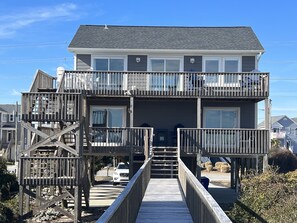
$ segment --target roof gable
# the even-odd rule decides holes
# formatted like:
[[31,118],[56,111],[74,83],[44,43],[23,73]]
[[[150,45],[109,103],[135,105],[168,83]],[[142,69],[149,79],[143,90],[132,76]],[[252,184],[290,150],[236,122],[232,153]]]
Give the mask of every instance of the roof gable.
[[263,52],[264,50],[262,46],[253,31],[250,27],[169,27],[147,26],[109,26],[106,28],[102,25],[81,25],[76,33],[69,46],[69,50],[80,48],[111,49],[146,49],[181,50],[223,50],[256,51]]

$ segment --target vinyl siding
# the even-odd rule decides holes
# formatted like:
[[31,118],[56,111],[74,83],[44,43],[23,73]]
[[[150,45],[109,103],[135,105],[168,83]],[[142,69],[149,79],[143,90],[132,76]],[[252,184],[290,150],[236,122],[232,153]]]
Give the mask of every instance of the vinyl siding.
[[[184,71],[193,72],[202,72],[202,56],[184,56]],[[194,58],[195,60],[196,61],[192,64],[190,61],[191,58]]]
[[[145,55],[128,55],[128,71],[147,71],[147,56]],[[140,62],[138,63],[136,62],[136,58],[140,58]]]
[[[138,71],[140,72],[147,71],[147,56],[145,55],[128,55],[128,71],[133,71],[137,72]],[[139,86],[138,87],[138,89],[141,90],[145,90],[146,88],[146,82],[147,78],[146,75],[140,75],[142,76],[137,75],[137,76],[132,75],[128,75],[128,88],[130,91],[133,87],[133,85]],[[136,62],[136,58],[138,57],[140,58],[140,62],[138,63]]]
[[248,72],[252,71],[256,68],[255,63],[255,56],[242,56],[242,72]]
[[89,70],[91,67],[91,55],[89,54],[77,54],[76,57],[76,70]]

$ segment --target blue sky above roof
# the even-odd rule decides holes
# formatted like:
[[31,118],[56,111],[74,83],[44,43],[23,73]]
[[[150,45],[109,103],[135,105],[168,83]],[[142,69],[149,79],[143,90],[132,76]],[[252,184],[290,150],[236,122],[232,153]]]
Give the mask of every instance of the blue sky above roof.
[[[270,93],[272,101],[272,115],[286,115],[290,117],[297,117],[297,79],[296,75],[297,67],[297,36],[295,27],[297,19],[296,8],[297,2],[292,0],[287,1],[284,5],[276,1],[268,2],[254,0],[238,2],[234,0],[226,1],[213,0],[207,1],[170,1],[166,0],[136,1],[124,1],[92,0],[88,1],[76,0],[72,1],[50,0],[36,1],[11,0],[0,2],[0,69],[1,83],[0,104],[20,102],[20,92],[28,91],[36,70],[40,69],[54,76],[57,67],[62,66],[68,69],[73,69],[73,55],[66,50],[70,42],[79,26],[83,24],[96,24],[143,26],[231,26],[251,26],[265,49],[265,54],[260,58],[259,71],[270,72],[271,78]],[[262,110],[265,105],[259,104],[259,120],[263,121],[264,114]]]

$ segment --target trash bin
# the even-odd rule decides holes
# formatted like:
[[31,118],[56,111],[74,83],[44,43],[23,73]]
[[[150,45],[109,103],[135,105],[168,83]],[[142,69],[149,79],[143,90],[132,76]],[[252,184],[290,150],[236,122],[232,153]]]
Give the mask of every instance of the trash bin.
[[209,182],[209,178],[205,177],[201,177],[201,183],[204,187],[207,191],[208,190]]

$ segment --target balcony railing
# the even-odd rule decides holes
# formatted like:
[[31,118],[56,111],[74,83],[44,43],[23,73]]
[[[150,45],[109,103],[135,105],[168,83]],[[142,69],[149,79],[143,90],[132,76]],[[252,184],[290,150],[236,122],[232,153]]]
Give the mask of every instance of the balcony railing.
[[134,153],[138,153],[148,155],[151,153],[153,133],[153,128],[136,127],[118,128],[94,127],[90,127],[90,138],[92,149],[94,153],[113,153],[111,152],[129,154],[132,149]]
[[81,175],[82,159],[77,157],[20,157],[20,175],[19,173],[20,180],[20,185],[30,185],[34,186],[41,185],[52,185],[50,186],[58,185],[62,185],[73,186],[80,185],[81,181]]
[[239,129],[218,129],[212,128],[190,129],[186,129],[178,129],[178,143],[181,153],[190,154],[197,153],[201,152],[206,155],[208,154],[217,155],[228,155],[232,156],[241,155],[255,155],[264,154],[268,153],[269,143],[269,130]]
[[74,121],[79,120],[80,116],[81,94],[53,93],[22,93],[22,120],[27,121]]
[[68,92],[85,92],[96,95],[126,95],[143,96],[156,97],[160,96],[183,97],[255,97],[268,97],[269,87],[269,73],[255,73],[251,72],[247,73],[202,73],[180,72],[110,72],[88,71],[65,71],[60,87],[60,91]]

